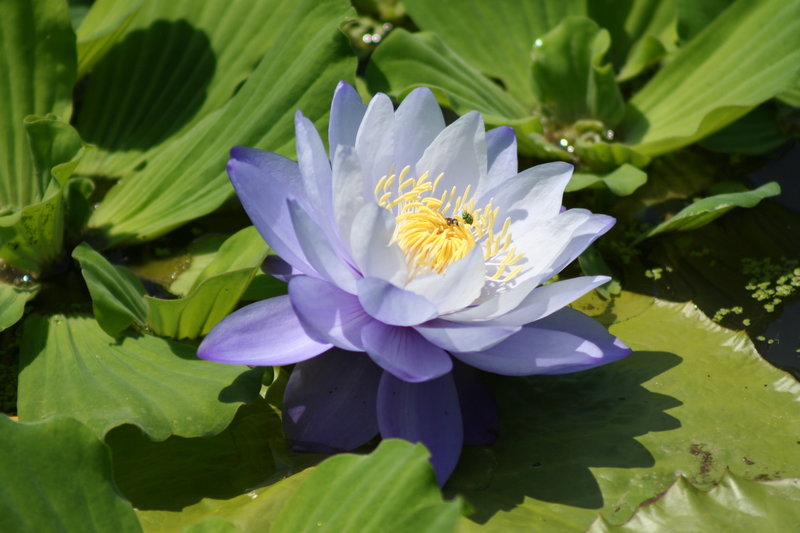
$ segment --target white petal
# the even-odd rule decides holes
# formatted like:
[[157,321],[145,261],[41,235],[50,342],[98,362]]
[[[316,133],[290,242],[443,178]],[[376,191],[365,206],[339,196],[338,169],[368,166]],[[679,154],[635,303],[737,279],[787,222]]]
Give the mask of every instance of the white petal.
[[350,247],[356,264],[361,272],[366,276],[379,278],[397,285],[402,285],[407,278],[407,272],[405,256],[397,244],[390,244],[395,225],[394,216],[387,210],[373,203],[368,203],[360,209],[353,222],[350,233]]
[[424,296],[436,306],[440,314],[448,313],[462,309],[477,299],[485,282],[485,266],[482,248],[476,247],[468,256],[452,264],[441,274],[433,273],[413,279],[406,285],[406,289]]
[[445,123],[437,101],[430,89],[423,87],[414,90],[406,97],[396,110],[395,117],[395,146],[394,161],[398,171],[408,165],[413,167],[420,158],[425,150],[445,127]]
[[364,179],[364,191],[365,197],[374,194],[373,190],[379,179],[390,171],[394,154],[394,109],[392,103],[385,94],[379,93],[370,101],[358,131],[355,144],[361,163]]

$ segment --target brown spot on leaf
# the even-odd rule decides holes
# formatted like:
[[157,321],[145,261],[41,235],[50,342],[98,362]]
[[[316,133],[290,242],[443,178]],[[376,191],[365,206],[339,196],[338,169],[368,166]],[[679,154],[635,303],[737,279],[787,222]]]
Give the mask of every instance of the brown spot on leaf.
[[689,451],[692,455],[697,456],[701,458],[700,471],[700,475],[704,475],[708,473],[713,466],[713,457],[710,451],[705,450],[703,444],[693,443],[690,447]]

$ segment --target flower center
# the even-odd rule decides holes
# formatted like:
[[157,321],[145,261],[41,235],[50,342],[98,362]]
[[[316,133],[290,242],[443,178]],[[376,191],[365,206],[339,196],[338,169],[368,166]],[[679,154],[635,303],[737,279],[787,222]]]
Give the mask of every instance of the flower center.
[[511,219],[506,218],[499,232],[493,230],[500,211],[500,207],[494,207],[491,199],[486,205],[476,208],[469,184],[461,195],[455,186],[439,195],[436,190],[444,174],[440,174],[431,182],[429,171],[416,178],[409,178],[410,166],[405,166],[398,176],[394,173],[382,177],[377,184],[374,191],[378,204],[395,214],[396,227],[392,238],[405,254],[411,277],[430,270],[441,274],[453,263],[467,256],[476,245],[482,246],[489,281],[507,282],[518,275],[523,266],[513,266],[523,258],[512,245],[512,240],[509,230]]

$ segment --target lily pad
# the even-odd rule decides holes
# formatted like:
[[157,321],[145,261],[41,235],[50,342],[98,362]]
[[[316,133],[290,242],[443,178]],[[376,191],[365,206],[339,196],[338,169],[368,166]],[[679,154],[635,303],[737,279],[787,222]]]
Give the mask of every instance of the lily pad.
[[589,528],[588,533],[635,532],[647,531],[655,533],[662,532],[702,533],[717,531],[748,533],[754,531],[792,531],[800,521],[800,479],[787,479],[775,481],[751,481],[729,472],[723,476],[718,485],[707,491],[699,490],[683,476],[663,495],[656,500],[641,507],[631,520],[620,526],[613,526],[601,519]]
[[600,513],[611,525],[628,521],[640,504],[664,492],[681,473],[701,489],[708,489],[720,480],[727,470],[747,480],[800,477],[800,448],[795,444],[800,427],[800,383],[763,360],[745,334],[729,331],[713,323],[690,303],[673,303],[625,292],[607,304],[595,297],[583,299],[577,307],[612,325],[609,329],[636,350],[629,358],[604,367],[572,375],[491,380],[501,415],[498,441],[491,448],[469,448],[448,487],[451,493],[461,493],[477,511],[461,524],[465,531],[515,531],[529,529],[558,532],[585,531]]
[[57,315],[49,317],[34,315],[26,320],[20,352],[18,409],[20,420],[34,421],[57,415],[69,416],[81,421],[102,437],[112,428],[125,424],[136,425],[153,440],[163,440],[172,434],[187,437],[214,435],[222,431],[230,422],[240,405],[254,401],[259,391],[261,371],[234,365],[223,365],[197,359],[194,347],[146,335],[127,336],[117,341],[109,337],[91,317]]
[[0,446],[4,453],[0,455],[0,476],[3,480],[3,487],[0,491],[0,529],[4,531],[64,531],[104,533],[110,531],[125,533],[141,532],[141,528],[131,505],[117,493],[112,478],[110,457],[107,449],[90,430],[75,420],[62,418],[33,423],[15,422],[0,414]]

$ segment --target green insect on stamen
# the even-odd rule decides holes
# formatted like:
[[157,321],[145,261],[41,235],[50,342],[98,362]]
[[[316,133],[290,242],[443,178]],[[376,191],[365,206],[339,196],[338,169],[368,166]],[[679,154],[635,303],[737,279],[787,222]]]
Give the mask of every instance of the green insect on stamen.
[[473,224],[474,220],[471,214],[467,212],[462,212],[461,217],[465,223],[469,225]]

